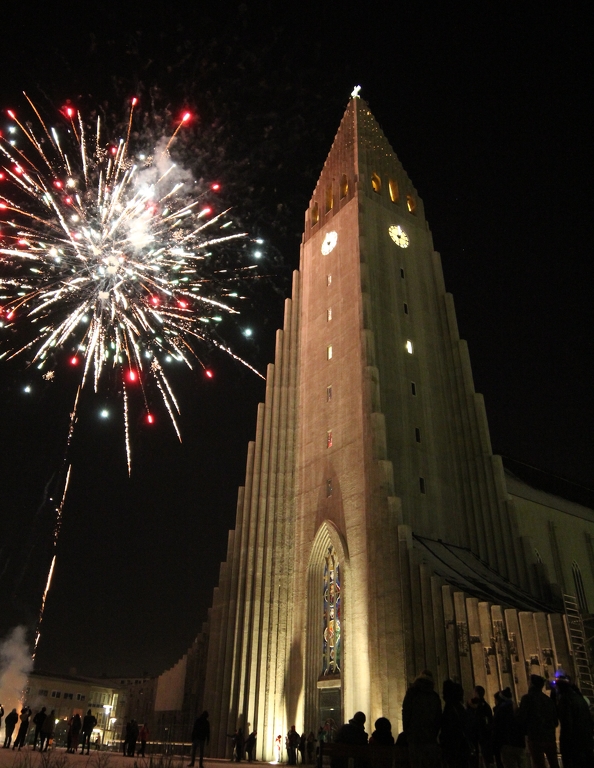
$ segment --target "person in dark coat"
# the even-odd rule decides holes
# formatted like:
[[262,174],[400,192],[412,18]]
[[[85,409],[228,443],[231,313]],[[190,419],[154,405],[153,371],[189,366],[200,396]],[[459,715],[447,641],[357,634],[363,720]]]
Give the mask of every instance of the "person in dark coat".
[[560,749],[564,768],[592,768],[594,764],[593,733],[593,725],[588,705],[582,695],[571,684],[570,680],[565,677],[561,677],[556,680],[557,700],[557,708],[560,726]]
[[257,738],[257,731],[251,732],[245,742],[245,751],[249,762],[253,761],[255,757],[255,750]]
[[474,688],[474,696],[468,703],[467,709],[468,727],[468,735],[474,747],[475,754],[482,756],[485,766],[490,766],[493,762],[494,758],[492,738],[493,720],[493,713],[491,707],[485,699],[485,688],[479,685]]
[[12,735],[14,731],[16,724],[18,721],[18,714],[16,708],[13,708],[11,712],[5,717],[5,735],[4,748],[9,748],[12,740]]
[[402,710],[403,732],[406,737],[411,768],[441,768],[441,754],[437,739],[441,725],[442,708],[440,698],[434,688],[433,675],[428,671],[423,671],[408,689],[404,698]]
[[517,712],[512,699],[512,692],[509,687],[495,694],[496,702],[493,714],[493,745],[495,753],[499,758],[503,768],[523,768],[525,764],[525,738],[517,716]]
[[53,736],[55,723],[55,710],[51,710],[49,714],[45,718],[41,730],[40,751],[44,752],[48,750],[49,743]]
[[14,750],[16,747],[20,752],[21,747],[24,746],[30,719],[32,712],[26,705],[22,710],[19,718],[20,722],[18,733],[12,748]]
[[[334,738],[334,742],[356,746],[366,746],[368,743],[368,735],[365,730],[366,715],[360,711],[354,714],[352,719],[347,723],[341,726]],[[346,768],[348,762],[348,758],[336,756],[332,758],[331,764],[332,768]],[[368,764],[357,758],[354,762],[354,768],[363,768]]]
[[82,725],[82,720],[79,714],[77,712],[71,719],[69,723],[69,747],[67,751],[74,754],[77,752]]
[[129,721],[125,724],[122,736],[122,752],[125,757],[128,753],[128,745],[129,737],[130,723]]
[[394,738],[391,731],[391,723],[389,719],[384,717],[380,717],[374,722],[375,729],[371,735],[369,740],[369,744],[375,746],[394,746]]
[[313,764],[314,759],[314,755],[316,744],[316,738],[314,732],[311,730],[307,737],[307,758],[308,764]]
[[555,732],[558,724],[558,720],[555,704],[543,691],[545,679],[538,675],[531,675],[528,693],[522,697],[518,711],[518,719],[523,732],[527,737],[527,743],[533,768],[544,768],[544,761],[545,755],[550,768],[559,768]]
[[300,739],[300,735],[296,731],[295,725],[292,725],[290,731],[287,733],[286,742],[288,757],[288,765],[297,765],[297,751]]
[[150,732],[145,722],[141,727],[139,733],[139,737],[141,746],[140,747],[137,754],[139,756],[145,757],[146,744],[150,737]]
[[34,740],[33,745],[33,751],[37,750],[36,749],[38,738],[40,742],[40,750],[41,748],[41,732],[43,724],[46,718],[46,707],[42,707],[42,709],[36,713],[33,718],[33,722],[35,726]]
[[450,768],[468,768],[471,753],[468,735],[468,716],[463,704],[464,692],[461,685],[451,680],[445,680],[443,686],[442,696],[445,703],[441,721],[441,731],[439,739],[444,763]]
[[203,768],[203,762],[205,746],[209,741],[210,737],[210,732],[209,713],[205,710],[195,721],[191,736],[192,742],[192,746],[190,766],[194,766],[197,749],[199,752],[199,762],[200,768]]
[[135,719],[132,719],[129,724],[128,733],[128,740],[127,755],[133,757],[134,757],[136,748],[136,744],[138,739],[139,733],[139,728],[138,724]]
[[82,722],[82,745],[81,754],[83,754],[86,746],[87,750],[87,755],[89,755],[91,738],[93,730],[97,722],[96,718],[92,714],[91,708],[89,709]]

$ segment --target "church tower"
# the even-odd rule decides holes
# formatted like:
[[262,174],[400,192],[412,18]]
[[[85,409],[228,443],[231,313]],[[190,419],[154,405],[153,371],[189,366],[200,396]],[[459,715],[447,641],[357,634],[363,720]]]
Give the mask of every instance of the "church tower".
[[535,621],[548,608],[533,597],[513,504],[508,494],[500,458],[492,455],[483,399],[475,393],[466,343],[459,338],[452,296],[447,291],[420,197],[363,99],[351,98],[306,213],[300,268],[294,275],[292,299],[286,301],[284,327],[277,335],[275,363],[268,367],[266,401],[259,408],[255,443],[249,445],[245,487],[239,491],[236,528],[231,534],[211,612],[205,703],[213,724],[212,755],[224,756],[229,749],[227,735],[239,727],[258,731],[258,759],[273,759],[275,738],[291,727],[314,732],[328,717],[340,724],[357,710],[365,710],[369,722],[384,714],[398,727],[405,688],[419,671],[431,668],[438,686],[448,677],[461,681],[468,692],[477,681],[491,693],[510,684],[519,696],[526,688],[523,642],[555,647],[556,659],[564,659],[563,630],[556,620]]

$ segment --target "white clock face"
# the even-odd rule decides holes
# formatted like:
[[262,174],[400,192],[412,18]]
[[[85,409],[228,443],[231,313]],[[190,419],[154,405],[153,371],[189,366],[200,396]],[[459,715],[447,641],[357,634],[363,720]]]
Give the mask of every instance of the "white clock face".
[[399,225],[397,226],[390,226],[388,231],[391,238],[399,247],[404,248],[408,247],[409,243],[409,237]]
[[324,256],[328,254],[333,250],[336,245],[337,241],[337,233],[334,231],[329,231],[326,235],[321,247],[321,252]]

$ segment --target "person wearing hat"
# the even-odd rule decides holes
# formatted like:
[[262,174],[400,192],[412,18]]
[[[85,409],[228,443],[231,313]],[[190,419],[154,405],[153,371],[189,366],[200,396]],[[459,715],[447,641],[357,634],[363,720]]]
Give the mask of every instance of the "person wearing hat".
[[508,687],[495,694],[496,704],[493,715],[493,745],[496,753],[499,757],[504,768],[524,768],[526,761],[526,754],[525,737],[517,717],[517,712],[513,702],[511,689]]
[[545,679],[538,675],[531,675],[528,693],[522,697],[518,711],[518,719],[523,732],[527,737],[527,743],[533,768],[545,768],[545,756],[550,768],[559,768],[555,733],[558,722],[557,712],[554,702],[543,691]]
[[579,691],[574,687],[566,676],[562,676],[556,679],[557,701],[557,708],[560,725],[560,748],[564,768],[580,768],[594,765],[593,734],[593,725],[588,705]]
[[441,725],[442,709],[440,697],[434,689],[434,685],[432,673],[426,670],[419,675],[408,689],[404,697],[402,710],[403,730],[407,740],[411,768],[439,768],[441,764],[440,748],[437,740]]

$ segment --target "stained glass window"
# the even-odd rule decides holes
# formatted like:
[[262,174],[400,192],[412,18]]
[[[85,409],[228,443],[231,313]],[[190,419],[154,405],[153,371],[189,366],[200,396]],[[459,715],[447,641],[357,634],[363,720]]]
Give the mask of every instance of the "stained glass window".
[[340,571],[339,564],[333,546],[328,548],[325,558],[323,586],[323,665],[322,671],[324,675],[340,673],[341,661],[341,626]]

